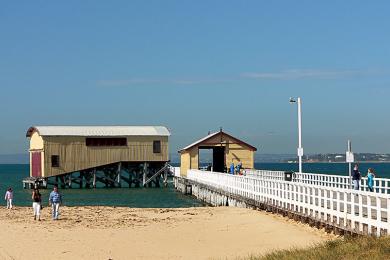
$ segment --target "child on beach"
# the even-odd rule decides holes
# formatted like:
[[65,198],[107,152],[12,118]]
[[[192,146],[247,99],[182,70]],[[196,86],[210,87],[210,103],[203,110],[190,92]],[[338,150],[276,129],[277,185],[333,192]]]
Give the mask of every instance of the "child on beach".
[[13,205],[12,206],[13,194],[12,188],[8,188],[8,189],[5,194],[5,199],[7,203],[7,209],[12,209]]
[[39,222],[40,220],[41,202],[41,195],[38,189],[34,189],[32,194],[33,206],[34,216],[34,220],[36,220],[38,216],[38,220]]
[[374,179],[375,175],[374,170],[373,168],[369,168],[367,174],[367,181],[368,187],[371,192],[375,191],[374,190],[373,185],[374,187]]

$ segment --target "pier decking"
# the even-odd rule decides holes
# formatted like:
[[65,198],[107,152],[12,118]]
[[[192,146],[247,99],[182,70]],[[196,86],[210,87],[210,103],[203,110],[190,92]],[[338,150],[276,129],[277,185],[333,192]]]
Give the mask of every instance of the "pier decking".
[[375,182],[375,192],[367,192],[367,181],[364,177],[361,182],[361,190],[354,190],[350,189],[349,177],[345,176],[303,173],[294,173],[290,182],[285,180],[284,172],[276,171],[247,171],[245,176],[195,170],[187,170],[187,178],[177,178],[176,185],[185,192],[191,194],[204,201],[217,206],[231,205],[266,209],[304,221],[312,225],[321,226],[336,233],[364,234],[380,236],[390,234],[390,180],[377,178]]

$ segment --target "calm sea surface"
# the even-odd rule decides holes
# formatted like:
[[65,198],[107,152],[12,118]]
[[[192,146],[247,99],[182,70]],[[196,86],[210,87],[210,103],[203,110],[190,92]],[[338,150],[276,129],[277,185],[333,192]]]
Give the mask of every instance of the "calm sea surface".
[[[177,192],[171,186],[167,188],[120,188],[108,189],[104,188],[90,189],[59,189],[63,197],[63,204],[67,206],[102,205],[107,206],[123,206],[143,208],[155,208],[186,207],[203,206],[201,202]],[[24,190],[22,184],[22,180],[29,175],[29,165],[22,165],[0,164],[0,189],[2,202],[5,206],[4,195],[7,187],[12,187],[14,191],[14,204],[18,206],[31,206],[31,190],[28,189]],[[43,204],[47,206],[48,197],[51,190],[41,190],[42,196]]]
[[[167,188],[134,188],[108,189],[104,188],[92,189],[67,189],[61,190],[63,195],[64,205],[71,206],[93,205],[120,206],[152,208],[186,207],[203,206],[200,202],[188,196],[185,196],[174,190],[172,184]],[[7,188],[11,186],[14,190],[14,204],[20,206],[31,206],[31,191],[22,189],[22,180],[29,175],[29,165],[0,164],[0,194],[2,199]],[[303,168],[304,172],[346,175],[348,174],[348,165],[341,163],[313,163],[309,164],[304,164]],[[390,178],[390,163],[360,163],[360,170],[364,176],[370,166],[374,168],[378,177]],[[288,170],[297,171],[298,169],[297,164],[279,163],[255,163],[255,169],[280,170],[284,171]],[[42,190],[44,205],[47,204],[48,194],[50,190]]]

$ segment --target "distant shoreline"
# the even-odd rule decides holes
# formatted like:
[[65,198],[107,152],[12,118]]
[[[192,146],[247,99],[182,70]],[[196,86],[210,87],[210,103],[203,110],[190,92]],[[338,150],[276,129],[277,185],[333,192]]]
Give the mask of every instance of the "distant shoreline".
[[[347,164],[347,162],[303,162],[303,164]],[[255,164],[298,164],[298,162],[274,162],[270,161],[272,162],[255,162]],[[375,163],[390,163],[390,161],[358,161],[351,164],[356,164]],[[24,165],[28,166],[30,164],[28,163],[1,163],[0,161],[0,165]],[[180,162],[172,162],[171,164],[178,165],[176,164],[180,164]],[[200,163],[203,164],[209,164],[206,162],[204,163]]]

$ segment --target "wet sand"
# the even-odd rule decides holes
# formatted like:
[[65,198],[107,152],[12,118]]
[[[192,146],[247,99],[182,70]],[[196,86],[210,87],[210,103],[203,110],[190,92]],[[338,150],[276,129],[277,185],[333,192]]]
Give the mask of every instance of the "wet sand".
[[226,259],[245,258],[246,256],[263,254],[276,249],[284,249],[294,247],[301,248],[325,241],[335,237],[324,232],[279,216],[260,211],[228,207],[210,207],[167,209],[148,209],[117,207],[62,207],[59,221],[50,220],[50,208],[43,208],[41,222],[34,221],[32,215],[32,208],[18,207],[12,210],[0,208],[0,259],[181,259]]

